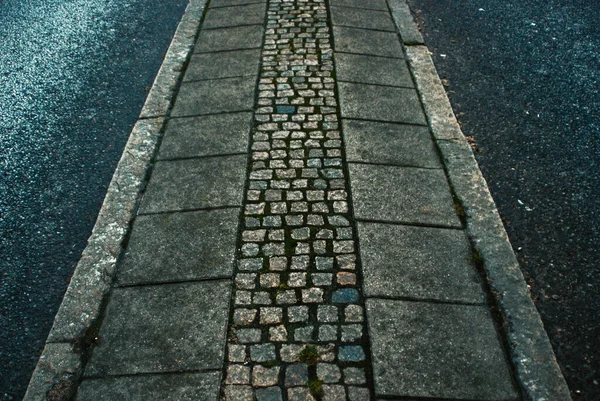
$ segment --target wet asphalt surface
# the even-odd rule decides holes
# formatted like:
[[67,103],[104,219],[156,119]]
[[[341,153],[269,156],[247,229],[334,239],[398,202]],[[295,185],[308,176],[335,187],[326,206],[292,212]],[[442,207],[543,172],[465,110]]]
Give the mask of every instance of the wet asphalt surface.
[[527,279],[574,400],[600,400],[600,177],[600,3],[596,0],[475,0],[411,0],[410,5],[424,29],[425,39],[441,78],[445,80],[451,101],[465,134],[474,138],[477,149],[476,156],[495,200],[524,273]]
[[0,0],[0,400],[18,400],[22,398],[71,275],[90,234],[111,177],[186,5],[185,0]]

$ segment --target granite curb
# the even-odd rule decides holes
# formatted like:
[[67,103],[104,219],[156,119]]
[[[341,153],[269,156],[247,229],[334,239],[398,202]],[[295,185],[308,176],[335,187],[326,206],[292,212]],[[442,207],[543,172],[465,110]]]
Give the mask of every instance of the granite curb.
[[46,342],[44,349],[31,378],[24,400],[69,400],[74,395],[84,363],[86,344],[93,340],[94,325],[101,313],[103,300],[111,287],[117,262],[120,257],[147,180],[147,176],[161,138],[164,125],[179,87],[183,72],[191,54],[204,12],[206,0],[190,0],[176,31],[138,119],[130,135],[109,187],[91,235],[74,272]]
[[503,333],[506,337],[509,355],[515,371],[515,376],[525,399],[538,401],[571,400],[568,387],[560,369],[538,312],[533,302],[494,201],[472,151],[465,138],[453,112],[452,108],[427,48],[407,5],[405,0],[387,0],[405,48],[407,59],[435,141],[444,162],[444,167],[455,196],[464,211],[468,236],[481,258],[484,271],[495,305],[501,316]]

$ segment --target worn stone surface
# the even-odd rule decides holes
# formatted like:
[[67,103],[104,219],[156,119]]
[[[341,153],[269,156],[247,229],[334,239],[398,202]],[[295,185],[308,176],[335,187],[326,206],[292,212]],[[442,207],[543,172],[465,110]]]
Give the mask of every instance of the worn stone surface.
[[158,160],[232,154],[247,152],[248,139],[251,123],[251,113],[241,112],[243,113],[232,113],[173,119],[169,120],[159,152]]
[[332,21],[333,25],[352,27],[384,31],[395,31],[395,26],[390,17],[390,14],[386,11],[373,10],[344,7],[331,7]]
[[217,113],[247,111],[251,110],[254,102],[255,77],[236,77],[202,81],[184,82],[181,86],[171,116],[176,117],[191,116]]
[[382,10],[383,11],[387,10],[387,8],[385,0],[372,0],[368,1],[360,0],[331,0],[331,6],[339,6],[352,7],[366,9]]
[[361,84],[345,82],[339,83],[341,112],[343,118],[374,120],[386,122],[392,122],[421,125],[425,125],[426,121],[419,100],[417,93],[414,89]]
[[266,3],[266,0],[211,0],[210,5],[211,8],[224,7],[234,6],[253,3]]
[[220,372],[203,372],[201,373],[187,373],[152,375],[130,376],[92,379],[84,380],[79,387],[77,394],[76,401],[156,401],[170,400],[193,401],[218,401]]
[[388,0],[388,3],[392,16],[400,34],[402,41],[407,45],[423,45],[424,41],[420,31],[419,30],[417,25],[414,20],[410,9],[406,1],[407,0]]
[[208,11],[203,22],[202,28],[203,30],[208,29],[230,27],[243,25],[260,24],[264,23],[266,7],[264,3],[257,3],[255,4],[251,4],[239,5],[230,7],[218,8],[211,7]]
[[248,50],[240,50],[210,53],[204,53],[192,55],[183,81],[189,81],[224,78],[239,77],[256,77],[258,73],[260,49],[250,49]]
[[250,26],[243,26],[228,28],[206,30],[202,30],[199,35],[198,39],[194,48],[194,53],[202,53],[220,51],[259,48],[262,43],[264,28],[259,25],[252,25]]
[[432,169],[408,168],[392,166],[369,165],[355,164],[350,163],[349,167],[356,218],[360,219],[384,221],[400,223],[411,223],[446,226],[461,228],[461,224],[456,213],[446,178],[442,170]]
[[339,81],[345,81],[358,83],[373,84],[389,86],[414,87],[412,79],[405,60],[394,58],[369,56],[360,54],[342,53],[335,53],[336,67],[337,74]]
[[367,314],[372,344],[375,392],[380,395],[401,397],[488,400],[514,400],[518,398],[502,348],[487,306],[473,306],[416,302],[410,301],[367,299]]
[[235,254],[235,242],[239,213],[238,208],[220,210],[141,216],[136,219],[124,260],[118,271],[118,284],[125,285],[159,282],[180,281],[231,276]]
[[434,168],[443,168],[438,154],[427,127],[415,126],[400,124],[353,120],[342,120],[346,145],[346,153],[348,162],[362,162],[367,163]]
[[385,32],[355,28],[337,26],[333,28],[334,35],[335,51],[338,52],[355,53],[376,56],[403,58],[403,52],[400,43],[396,34],[392,32]]
[[85,376],[171,372],[182,370],[219,369],[224,359],[223,353],[230,297],[231,293],[229,281],[210,281],[205,282],[124,288],[113,290],[98,337],[99,341],[93,350],[93,354],[86,368]]
[[141,213],[150,213],[214,207],[241,205],[241,200],[246,159],[245,155],[238,156],[216,157],[208,158],[158,162],[155,167],[141,205]]
[[363,266],[364,290],[367,297],[383,296],[388,297],[403,297],[456,302],[485,303],[485,297],[479,276],[471,262],[471,250],[464,232],[460,230],[371,223],[358,223],[359,236],[361,240],[361,258]]

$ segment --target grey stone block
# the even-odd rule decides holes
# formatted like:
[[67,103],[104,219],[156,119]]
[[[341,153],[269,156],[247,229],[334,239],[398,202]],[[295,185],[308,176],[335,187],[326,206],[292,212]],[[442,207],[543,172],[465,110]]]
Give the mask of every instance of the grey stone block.
[[442,166],[434,144],[427,127],[405,125],[401,124],[385,123],[354,120],[343,120],[342,124],[346,145],[346,153],[348,162],[360,162],[423,167],[432,168],[441,168]]
[[333,26],[334,40],[334,47],[335,51],[340,52],[354,53],[379,56],[402,58],[403,54],[400,42],[397,35],[392,32],[384,32],[354,28]]
[[266,3],[266,0],[211,0],[210,4],[210,8],[223,7],[235,6],[240,5],[254,3]]
[[168,372],[184,370],[219,369],[222,365],[231,290],[231,281],[212,281],[206,282],[119,288],[113,290],[99,334],[99,343],[94,347],[92,356],[85,372],[85,376],[110,375]]
[[405,60],[396,58],[378,57],[346,53],[335,53],[336,69],[337,76],[339,81],[347,81],[360,83],[375,84],[389,86],[414,87],[412,79]]
[[374,120],[389,122],[395,122],[420,125],[425,125],[426,121],[419,100],[417,93],[414,89],[359,84],[344,82],[338,84],[342,117],[347,118]]
[[192,401],[217,401],[220,377],[220,372],[204,372],[202,373],[188,373],[117,377],[103,378],[83,381],[78,390],[76,401],[158,401],[169,400]]
[[264,28],[260,25],[254,25],[250,26],[243,26],[227,28],[204,30],[200,32],[199,36],[194,48],[194,53],[199,53],[220,51],[259,48],[262,44]]
[[247,152],[248,146],[248,137],[252,122],[252,113],[242,112],[195,117],[171,119],[168,123],[160,149],[158,159],[186,158],[204,156],[222,155]]
[[367,9],[371,9],[387,11],[387,7],[385,1],[386,0],[371,0],[367,1],[363,0],[331,0],[331,6],[340,6],[360,8]]
[[117,276],[119,283],[124,285],[159,282],[180,281],[231,276],[234,262],[239,208],[182,213],[140,216],[136,219],[125,257]]
[[243,188],[246,171],[247,160],[245,155],[229,156],[157,162],[144,196],[140,210],[140,214],[203,208],[241,205]]
[[485,303],[485,297],[479,276],[470,262],[471,252],[465,234],[462,230],[431,228],[372,223],[357,223],[361,248],[365,297],[405,297],[460,302]]
[[424,169],[374,165],[349,164],[350,180],[352,188],[355,214],[356,219],[374,220],[413,224],[437,225],[461,228],[461,224],[456,214],[446,178],[442,170]]
[[252,4],[240,5],[222,8],[209,8],[202,25],[202,29],[207,29],[229,27],[242,25],[263,24],[265,16],[266,4],[264,3]]
[[366,305],[372,345],[375,391],[377,395],[386,396],[484,400],[516,400],[518,395],[514,387],[504,353],[487,306],[471,306],[390,300],[368,299]]
[[331,7],[331,12],[333,25],[353,27],[367,29],[388,31],[395,32],[395,26],[387,11],[381,11],[352,8],[342,7]]
[[254,94],[256,83],[255,77],[238,77],[213,80],[190,82],[182,83],[174,106],[172,111],[171,116],[176,117],[191,116],[227,112],[246,111],[251,111],[254,106]]
[[250,49],[248,50],[239,50],[211,53],[203,53],[192,55],[183,81],[187,81],[237,77],[257,76],[260,59],[260,49]]

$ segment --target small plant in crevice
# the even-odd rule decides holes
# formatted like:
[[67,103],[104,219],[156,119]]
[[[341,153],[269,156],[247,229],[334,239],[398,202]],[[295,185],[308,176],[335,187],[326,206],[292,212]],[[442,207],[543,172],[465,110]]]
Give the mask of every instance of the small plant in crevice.
[[318,361],[320,357],[318,351],[315,346],[310,345],[305,348],[299,353],[299,359],[300,361],[305,363],[309,366],[311,366],[315,365]]
[[322,396],[323,394],[323,381],[319,379],[310,379],[307,384],[309,390],[313,396]]

